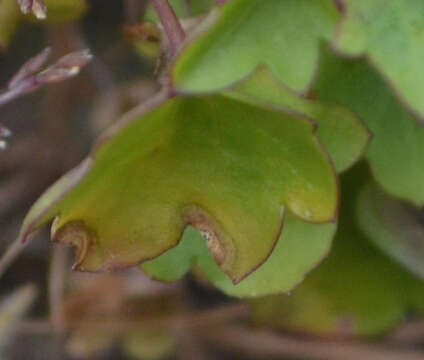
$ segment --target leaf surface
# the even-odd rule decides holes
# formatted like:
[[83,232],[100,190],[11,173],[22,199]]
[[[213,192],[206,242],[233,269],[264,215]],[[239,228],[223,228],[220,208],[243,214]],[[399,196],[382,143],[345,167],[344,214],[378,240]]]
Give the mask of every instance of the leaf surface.
[[389,196],[382,191],[374,184],[368,184],[360,193],[356,210],[359,223],[371,241],[375,244],[382,250],[405,266],[411,271],[422,278],[424,277],[424,217],[421,210],[401,201]]
[[323,102],[316,100],[308,99],[293,92],[274,76],[268,68],[264,67],[259,67],[253,74],[235,86],[235,87],[226,93],[230,96],[252,102],[261,101],[273,106],[280,107],[289,111],[301,113],[317,122],[317,135],[328,152],[338,172],[344,171],[357,161],[363,155],[372,135],[356,115],[346,108],[342,106]]
[[307,89],[314,75],[317,65],[320,40],[331,38],[338,15],[332,1],[326,0],[309,1],[305,0],[233,0],[212,12],[202,25],[197,28],[197,33],[188,40],[172,70],[172,79],[177,90],[185,92],[208,92],[224,88],[240,80],[251,72],[260,64],[267,65],[287,86],[301,93]]
[[253,297],[286,292],[302,281],[306,274],[328,253],[336,227],[336,223],[324,224],[313,224],[305,222],[288,213],[285,220],[284,230],[272,253],[265,263],[238,284],[233,284],[223,271],[219,268],[208,250],[205,241],[195,229],[191,228],[187,229],[179,245],[157,258],[142,264],[143,270],[156,279],[163,281],[175,281],[182,277],[185,273],[194,268],[201,272],[213,285],[228,295],[239,297]]
[[388,192],[396,196],[410,201],[417,206],[424,206],[424,187],[422,181],[424,177],[424,127],[414,119],[412,115],[402,106],[382,79],[364,60],[342,60],[333,55],[329,51],[325,51],[321,62],[322,66],[313,90],[319,99],[344,105],[356,113],[364,122],[374,135],[366,153],[367,158],[377,182]]
[[355,222],[355,199],[367,178],[356,169],[345,174],[342,190],[345,202],[341,209],[338,230],[329,257],[300,284],[290,295],[282,295],[253,300],[253,318],[255,322],[276,327],[325,335],[350,336],[375,336],[387,331],[401,322],[409,311],[414,310],[422,313],[424,306],[424,282],[410,273],[374,246]]
[[113,135],[106,135],[86,164],[61,180],[41,197],[27,216],[22,232],[22,238],[50,219],[57,217],[51,229],[55,240],[77,246],[77,268],[83,270],[108,270],[136,264],[156,257],[178,244],[186,225],[192,225],[206,237],[208,247],[223,271],[235,282],[239,281],[259,266],[267,259],[280,235],[284,212],[289,211],[307,221],[324,223],[335,219],[338,197],[337,181],[332,166],[313,133],[314,127],[308,120],[276,110],[252,105],[220,96],[174,98],[148,111],[142,116],[130,122]]
[[375,0],[343,0],[345,9],[339,28],[339,32],[334,44],[340,51],[349,55],[365,55],[390,83],[403,101],[407,103],[412,109],[424,117],[424,70],[422,65],[424,60],[424,49],[421,45],[424,41],[424,2],[420,0],[394,1]]

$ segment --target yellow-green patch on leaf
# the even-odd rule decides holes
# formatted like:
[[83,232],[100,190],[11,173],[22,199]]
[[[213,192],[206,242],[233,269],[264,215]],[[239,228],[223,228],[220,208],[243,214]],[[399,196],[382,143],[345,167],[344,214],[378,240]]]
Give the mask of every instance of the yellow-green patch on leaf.
[[313,119],[317,124],[317,135],[328,152],[334,164],[336,169],[340,172],[345,170],[351,166],[363,155],[368,144],[371,138],[371,134],[367,128],[356,115],[347,108],[336,104],[327,103],[316,100],[309,99],[297,94],[289,89],[278,79],[272,74],[269,68],[261,66],[251,75],[227,92],[229,96],[252,102],[262,102],[305,115]]
[[[190,225],[200,231],[207,240],[209,249],[222,270],[235,282],[239,281],[259,266],[268,258],[280,236],[284,211],[290,211],[305,221],[322,223],[334,220],[337,212],[338,198],[337,180],[331,163],[314,135],[314,128],[309,120],[274,109],[256,106],[221,96],[174,98],[164,102],[123,126],[112,136],[110,131],[92,154],[87,175],[79,180],[79,169],[44,194],[33,207],[22,231],[27,234],[56,216],[53,232],[55,238],[78,247],[77,268],[83,270],[110,270],[136,264],[156,257],[178,244],[186,226]],[[68,192],[68,185],[77,178],[79,182]]]

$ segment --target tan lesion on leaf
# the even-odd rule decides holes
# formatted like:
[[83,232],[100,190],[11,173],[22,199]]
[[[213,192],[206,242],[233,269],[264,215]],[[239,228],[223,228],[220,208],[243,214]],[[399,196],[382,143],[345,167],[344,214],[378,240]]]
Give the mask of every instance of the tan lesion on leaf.
[[59,221],[59,217],[56,217],[52,225],[52,232],[51,237],[53,241],[65,245],[72,245],[75,249],[75,261],[72,268],[74,270],[84,271],[84,267],[83,264],[92,246],[96,240],[96,236],[94,232],[85,225],[83,221],[79,220],[69,222],[57,229],[56,225]]
[[222,228],[213,217],[212,217],[204,210],[197,206],[193,206],[183,210],[183,217],[186,225],[190,225],[199,231],[199,232],[205,240],[208,248],[217,263],[225,273],[234,263],[235,257],[235,253],[232,240],[228,235],[226,235]]

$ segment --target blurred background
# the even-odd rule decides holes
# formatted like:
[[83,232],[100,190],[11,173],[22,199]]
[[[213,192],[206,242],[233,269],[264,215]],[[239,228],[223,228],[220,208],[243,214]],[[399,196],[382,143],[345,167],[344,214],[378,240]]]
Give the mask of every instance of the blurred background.
[[[366,341],[335,336],[317,336],[271,329],[251,324],[249,317],[249,304],[225,296],[192,276],[173,284],[162,284],[152,281],[136,268],[112,274],[94,274],[72,273],[72,249],[53,246],[47,231],[42,230],[0,280],[0,343],[1,359],[144,359],[148,360],[171,359],[355,359],[367,360],[390,359],[424,359],[424,324],[414,319],[392,333]],[[47,23],[21,21],[14,32],[1,30],[13,12],[4,17],[0,14],[0,88],[4,88],[22,64],[48,46],[52,48],[52,61],[75,50],[89,48],[95,57],[78,76],[56,84],[52,84],[0,107],[0,121],[13,132],[6,149],[0,152],[0,246],[2,253],[16,237],[25,214],[41,193],[60,176],[77,164],[88,152],[95,138],[124,112],[152,95],[159,87],[155,77],[158,67],[154,58],[160,49],[159,36],[155,29],[142,29],[138,26],[147,6],[147,0],[88,0],[85,8],[78,10],[85,15],[75,22],[72,14],[65,11]],[[0,0],[0,12],[5,10],[4,4],[9,0]]]

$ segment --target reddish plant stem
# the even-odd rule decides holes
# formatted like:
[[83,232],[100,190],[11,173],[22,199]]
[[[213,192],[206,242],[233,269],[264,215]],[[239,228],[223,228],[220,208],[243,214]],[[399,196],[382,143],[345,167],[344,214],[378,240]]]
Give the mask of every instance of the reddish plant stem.
[[176,53],[185,38],[185,34],[183,29],[174,11],[168,1],[169,0],[152,0],[152,4],[159,18],[170,43],[170,48],[172,55]]

